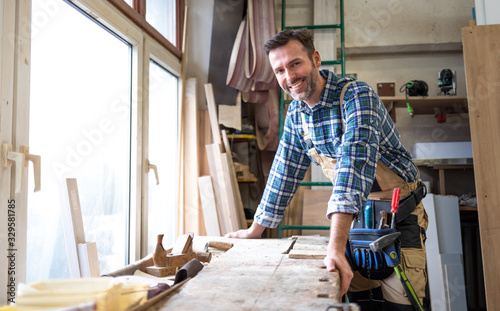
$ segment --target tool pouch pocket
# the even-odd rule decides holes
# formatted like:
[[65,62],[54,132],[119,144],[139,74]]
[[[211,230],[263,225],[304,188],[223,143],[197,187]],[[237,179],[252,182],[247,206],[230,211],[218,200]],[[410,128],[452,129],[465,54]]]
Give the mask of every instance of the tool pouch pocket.
[[[427,191],[423,183],[419,183],[417,189],[412,192],[409,196],[400,200],[398,210],[395,221],[396,225],[396,229],[401,224],[405,222],[409,215],[414,211],[416,207],[426,195]],[[370,217],[373,219],[373,225],[372,229],[379,228],[380,212],[383,211],[387,212],[387,218],[386,220],[387,224],[391,224],[392,219],[391,208],[391,201],[375,201],[371,201],[372,208]],[[365,217],[365,213],[359,212],[354,221],[353,228],[364,228],[364,224],[366,223]]]
[[353,271],[358,271],[363,277],[375,280],[381,280],[390,276],[394,271],[393,267],[399,262],[401,249],[398,237],[391,243],[383,248],[383,250],[375,252],[370,248],[370,244],[387,235],[396,231],[391,227],[390,229],[350,229],[349,238],[346,247],[346,256],[350,264]]

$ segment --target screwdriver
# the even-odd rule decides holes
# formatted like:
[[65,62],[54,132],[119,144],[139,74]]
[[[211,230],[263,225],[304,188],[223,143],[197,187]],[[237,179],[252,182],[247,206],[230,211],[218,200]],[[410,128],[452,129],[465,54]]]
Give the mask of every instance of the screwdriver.
[[399,204],[400,195],[401,189],[397,188],[394,188],[393,193],[392,201],[391,206],[392,219],[391,220],[391,228],[394,228],[395,224],[395,219],[397,211]]

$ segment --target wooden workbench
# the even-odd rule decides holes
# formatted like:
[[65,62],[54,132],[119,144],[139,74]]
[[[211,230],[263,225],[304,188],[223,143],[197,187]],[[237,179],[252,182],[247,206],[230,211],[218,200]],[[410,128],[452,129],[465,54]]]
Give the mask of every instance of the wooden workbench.
[[[195,241],[204,239],[230,242],[234,244],[232,248],[214,259],[194,278],[190,279],[177,290],[148,309],[151,310],[324,310],[329,306],[339,302],[339,279],[337,273],[327,272],[323,264],[323,259],[326,253],[327,242],[326,238],[318,237],[298,237],[294,239],[238,239],[195,237]],[[290,257],[310,257],[298,259]]]

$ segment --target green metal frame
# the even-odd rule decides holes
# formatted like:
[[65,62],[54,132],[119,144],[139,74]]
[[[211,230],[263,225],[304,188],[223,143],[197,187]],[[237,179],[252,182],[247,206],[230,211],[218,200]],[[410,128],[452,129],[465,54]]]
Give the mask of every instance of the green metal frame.
[[[300,28],[317,29],[340,29],[341,52],[341,56],[340,60],[328,60],[320,62],[323,65],[341,65],[341,75],[346,76],[345,67],[345,52],[344,7],[344,0],[339,0],[340,14],[340,24],[320,25],[310,25],[287,27],[296,29]],[[287,225],[279,224],[277,230],[278,239],[282,237],[282,230],[289,230],[298,229],[305,230],[329,230],[330,226],[314,226],[292,225]],[[281,138],[283,131],[283,114],[285,100],[284,99],[283,89],[280,94],[279,115],[279,137]],[[282,0],[282,17],[281,30],[287,28],[286,23],[286,0]],[[300,186],[331,186],[332,182],[302,182]]]

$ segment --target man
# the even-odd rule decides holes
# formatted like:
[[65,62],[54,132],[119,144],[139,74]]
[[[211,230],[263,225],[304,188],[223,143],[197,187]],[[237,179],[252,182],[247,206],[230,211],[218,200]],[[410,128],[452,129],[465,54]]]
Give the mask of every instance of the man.
[[[343,295],[349,290],[350,300],[358,302],[363,308],[363,300],[367,298],[366,309],[377,308],[375,301],[385,298],[384,310],[411,310],[410,301],[405,297],[404,290],[395,273],[388,278],[380,281],[363,278],[358,272],[353,272],[345,255],[346,244],[353,219],[362,212],[372,187],[376,189],[375,176],[384,173],[391,181],[385,185],[401,187],[406,197],[417,188],[418,171],[409,154],[402,144],[398,133],[382,102],[368,85],[350,78],[340,78],[328,70],[319,70],[321,62],[319,52],[315,50],[312,37],[307,29],[286,29],[269,40],[264,47],[275,75],[282,89],[294,98],[288,109],[282,138],[276,154],[262,199],[251,228],[227,234],[226,237],[243,238],[259,238],[266,227],[275,228],[283,218],[284,211],[300,184],[311,162],[321,165],[324,173],[332,180],[333,186],[331,198],[328,203],[327,216],[331,221],[330,237],[327,256],[323,259],[328,271],[338,270],[341,278],[341,291]],[[415,209],[407,219],[402,240],[402,264],[421,302],[425,294],[426,283],[424,234],[427,227],[427,216],[420,201],[414,204]]]

